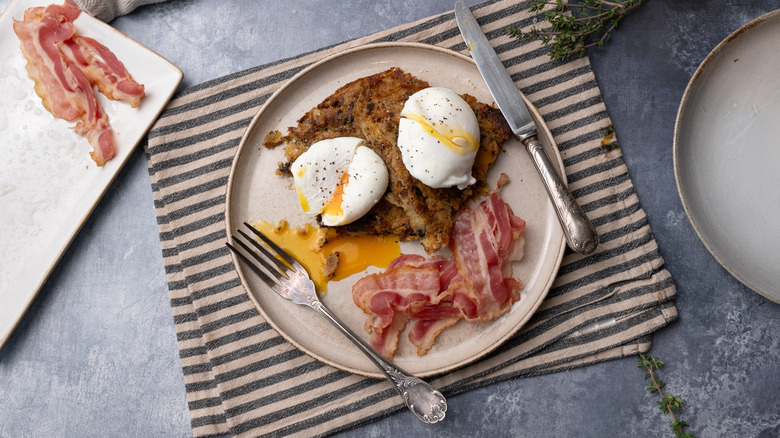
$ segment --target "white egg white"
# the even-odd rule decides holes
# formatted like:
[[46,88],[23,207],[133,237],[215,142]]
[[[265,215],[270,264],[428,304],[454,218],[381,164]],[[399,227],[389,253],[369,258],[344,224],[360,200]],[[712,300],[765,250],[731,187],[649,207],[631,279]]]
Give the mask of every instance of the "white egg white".
[[476,182],[471,173],[479,145],[480,136],[478,123],[475,114],[466,101],[453,91],[442,87],[429,87],[411,95],[403,107],[399,126],[398,143],[404,164],[414,178],[433,188],[442,188],[456,186],[461,190]]
[[358,219],[367,213],[383,196],[388,184],[389,178],[388,172],[383,160],[375,152],[365,145],[363,139],[352,137],[341,137],[320,141],[314,144],[294,161],[291,167],[295,187],[304,212],[312,217],[320,216],[321,223],[328,226],[346,225]]

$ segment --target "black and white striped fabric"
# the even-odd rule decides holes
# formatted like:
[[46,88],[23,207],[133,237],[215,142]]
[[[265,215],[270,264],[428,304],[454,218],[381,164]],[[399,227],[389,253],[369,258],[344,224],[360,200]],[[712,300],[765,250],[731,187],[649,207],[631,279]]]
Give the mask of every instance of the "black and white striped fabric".
[[[351,375],[315,361],[286,342],[263,320],[243,290],[225,245],[225,186],[236,147],[251,118],[270,95],[288,79],[310,63],[347,48],[380,41],[417,41],[467,52],[451,12],[306,54],[199,84],[176,95],[148,135],[148,161],[194,436],[230,433],[237,436],[330,434],[402,409],[394,390],[386,382]],[[649,334],[676,319],[675,286],[662,260],[617,144],[607,136],[611,124],[587,58],[562,63],[551,61],[540,43],[522,44],[506,35],[506,27],[527,27],[542,16],[529,15],[525,1],[491,1],[471,8],[520,89],[534,102],[553,132],[564,159],[570,188],[598,229],[602,242],[597,252],[587,257],[568,252],[549,296],[523,330],[482,361],[430,380],[448,396],[501,380],[551,372],[648,351],[650,344]]]

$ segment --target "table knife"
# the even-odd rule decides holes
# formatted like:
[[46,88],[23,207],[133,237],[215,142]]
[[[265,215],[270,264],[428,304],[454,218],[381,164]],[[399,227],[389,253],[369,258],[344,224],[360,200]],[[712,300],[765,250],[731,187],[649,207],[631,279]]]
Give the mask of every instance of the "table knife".
[[552,202],[568,244],[575,251],[582,254],[591,254],[598,246],[598,235],[594,227],[559,176],[543,149],[543,144],[537,139],[537,127],[531,116],[519,91],[468,7],[463,0],[459,0],[455,6],[455,15],[458,25],[467,47],[499,108],[516,136],[523,143],[531,157],[544,183],[545,188]]

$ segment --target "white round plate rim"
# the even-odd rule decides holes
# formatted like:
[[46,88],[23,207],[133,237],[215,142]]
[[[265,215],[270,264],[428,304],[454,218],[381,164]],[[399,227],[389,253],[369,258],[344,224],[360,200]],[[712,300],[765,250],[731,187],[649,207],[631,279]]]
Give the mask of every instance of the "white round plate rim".
[[[716,141],[703,143],[703,128],[696,132],[696,126],[701,125],[725,138],[741,110],[754,113],[757,119],[760,112],[756,104],[744,109],[746,101],[728,101],[732,94],[748,95],[768,83],[777,83],[777,73],[769,82],[759,78],[763,70],[749,63],[767,42],[760,32],[773,32],[780,35],[780,9],[761,16],[742,26],[723,40],[707,55],[691,78],[682,97],[675,123],[673,149],[674,174],[679,195],[685,212],[697,234],[707,249],[724,269],[749,288],[770,300],[780,303],[780,271],[776,265],[778,247],[768,250],[761,245],[749,247],[752,256],[749,264],[740,252],[751,239],[763,240],[767,243],[780,241],[780,229],[775,226],[761,227],[749,210],[739,211],[726,211],[726,202],[741,196],[755,200],[763,208],[777,208],[765,194],[777,196],[780,186],[775,179],[775,187],[757,187],[749,185],[757,177],[743,172],[739,174],[727,172],[717,173],[717,179],[736,180],[742,193],[729,195],[716,185],[717,190],[700,190],[701,181],[714,178],[715,169],[706,167],[715,160],[702,153],[707,150],[710,157],[726,156],[735,149],[735,144],[721,144]],[[711,107],[708,93],[717,83],[728,86],[716,89],[717,95],[724,105],[732,103],[725,111],[726,123],[719,119],[718,108]],[[738,229],[743,223],[729,223],[726,218],[735,214],[754,225]],[[778,116],[780,106],[776,104],[768,112]],[[734,165],[725,169],[736,173],[741,166]],[[744,165],[754,165],[757,173],[761,163],[753,162]],[[730,80],[724,83],[724,75],[731,75]],[[714,205],[721,206],[721,211],[714,211]],[[771,60],[777,65],[780,57]],[[777,159],[777,154],[765,160]],[[759,136],[753,132],[752,137]]]
[[[333,54],[301,70],[270,96],[248,125],[236,152],[227,182],[225,221],[228,241],[232,241],[231,233],[245,221],[267,219],[258,215],[257,211],[249,212],[244,204],[249,204],[241,190],[252,185],[251,178],[272,178],[254,168],[252,163],[261,161],[280,147],[268,151],[259,144],[263,134],[258,131],[268,124],[281,131],[292,125],[280,119],[270,120],[287,106],[309,106],[296,115],[296,120],[337,88],[313,92],[322,95],[309,98],[310,91],[305,87],[319,76],[327,77],[329,70],[350,70],[341,84],[397,66],[415,75],[430,74],[436,62],[447,61],[469,70],[469,78],[456,85],[467,86],[468,90],[454,88],[457,92],[471,94],[485,102],[493,102],[471,59],[454,51],[426,44],[393,42],[363,45]],[[565,239],[546,194],[534,189],[529,198],[544,196],[545,207],[532,214],[539,216],[539,237],[525,237],[530,240],[544,239],[544,248],[526,247],[526,259],[541,259],[530,277],[533,287],[515,307],[521,303],[525,312],[521,315],[513,309],[502,317],[511,323],[510,327],[490,336],[488,344],[474,353],[464,352],[454,360],[433,360],[426,362],[426,357],[439,347],[439,340],[459,326],[452,327],[440,335],[431,352],[419,358],[395,357],[396,364],[419,377],[436,375],[462,367],[488,354],[514,334],[527,322],[546,296],[560,267],[565,248]],[[293,332],[304,323],[319,327],[323,334],[317,342],[347,340],[336,329],[331,327],[311,309],[296,305],[277,296],[244,269],[235,256],[231,254],[238,275],[250,299],[268,324],[295,347],[319,361],[350,373],[377,378],[383,377],[379,370],[353,346],[346,345],[341,348],[320,348],[307,336],[318,332],[313,328],[304,336]],[[554,145],[552,135],[535,109],[530,106],[539,127],[539,137],[560,174],[564,174],[562,158]],[[520,143],[511,138],[505,146],[506,150],[514,148],[513,152],[499,154],[506,157],[498,160],[530,161]],[[538,177],[525,168],[521,176],[507,186],[527,184],[536,189],[542,187]],[[335,308],[327,301],[335,295],[331,284],[324,300],[327,306],[342,319],[350,317],[342,312],[342,306]],[[415,56],[424,56],[434,64],[423,66],[415,64]],[[352,321],[351,328],[367,340],[361,325]],[[288,102],[297,94],[305,96],[306,102]],[[361,319],[366,317],[353,303],[350,312],[358,312]],[[409,341],[403,338],[399,343],[399,353],[403,344]],[[489,327],[480,331],[480,336],[491,331]],[[355,65],[357,60],[368,61],[364,64]],[[520,216],[529,221],[522,213],[515,212]],[[287,202],[279,196],[278,202]],[[410,247],[402,246],[404,253]],[[289,182],[286,187],[293,193]],[[420,69],[417,73],[408,70]],[[263,197],[278,196],[268,194]]]

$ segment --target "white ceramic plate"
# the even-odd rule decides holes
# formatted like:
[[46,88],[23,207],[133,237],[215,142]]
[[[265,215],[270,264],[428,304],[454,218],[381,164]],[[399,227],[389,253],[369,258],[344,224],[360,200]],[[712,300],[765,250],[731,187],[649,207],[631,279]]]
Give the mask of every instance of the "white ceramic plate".
[[706,57],[693,76],[684,94],[677,117],[674,142],[674,164],[677,186],[686,212],[700,238],[719,263],[744,284],[773,301],[780,302],[780,161],[780,11],[775,11],[746,24],[724,40]]
[[127,37],[108,25],[83,13],[74,22],[78,33],[95,38],[114,52],[137,81],[145,85],[146,95],[140,107],[135,109],[124,103],[109,101],[99,94],[98,98],[108,116],[116,135],[117,155],[99,169],[89,157],[90,146],[87,140],[71,131],[73,124],[54,117],[44,109],[25,70],[26,62],[20,50],[20,43],[12,28],[12,19],[21,19],[26,8],[52,3],[45,0],[19,0],[11,3],[0,18],[0,144],[3,148],[3,163],[0,169],[0,347],[6,341],[55,265],[92,210],[177,88],[182,78],[181,70],[152,51]]
[[[267,220],[274,223],[286,218],[295,227],[309,221],[302,212],[289,178],[277,176],[274,172],[283,155],[282,147],[267,151],[260,143],[269,130],[282,130],[295,125],[298,119],[341,86],[353,80],[397,66],[434,86],[446,86],[458,92],[471,94],[484,102],[493,102],[476,67],[468,57],[430,45],[403,43],[388,43],[366,46],[346,51],[317,63],[302,71],[288,82],[267,101],[253,120],[239,146],[228,181],[226,223],[227,230],[237,230],[243,221]],[[502,195],[517,215],[527,220],[525,260],[515,265],[515,274],[525,283],[521,298],[507,314],[492,322],[477,324],[461,322],[443,332],[427,355],[419,358],[403,332],[394,361],[401,367],[419,376],[428,376],[448,371],[472,362],[493,350],[513,334],[527,321],[546,295],[558,270],[565,247],[564,237],[536,170],[522,145],[517,140],[509,140],[490,174],[493,184],[502,171],[511,177],[511,183],[502,189]],[[320,360],[340,369],[367,376],[381,377],[379,371],[348,340],[310,309],[286,301],[265,287],[255,275],[236,262],[241,280],[261,313],[276,330],[299,349]],[[366,316],[352,301],[351,286],[361,275],[357,274],[344,280],[329,284],[324,303],[356,332],[369,339],[363,328]],[[548,130],[542,129],[539,134],[555,164],[563,170],[560,155],[550,146],[552,137]],[[418,242],[404,242],[401,252],[425,254]]]

